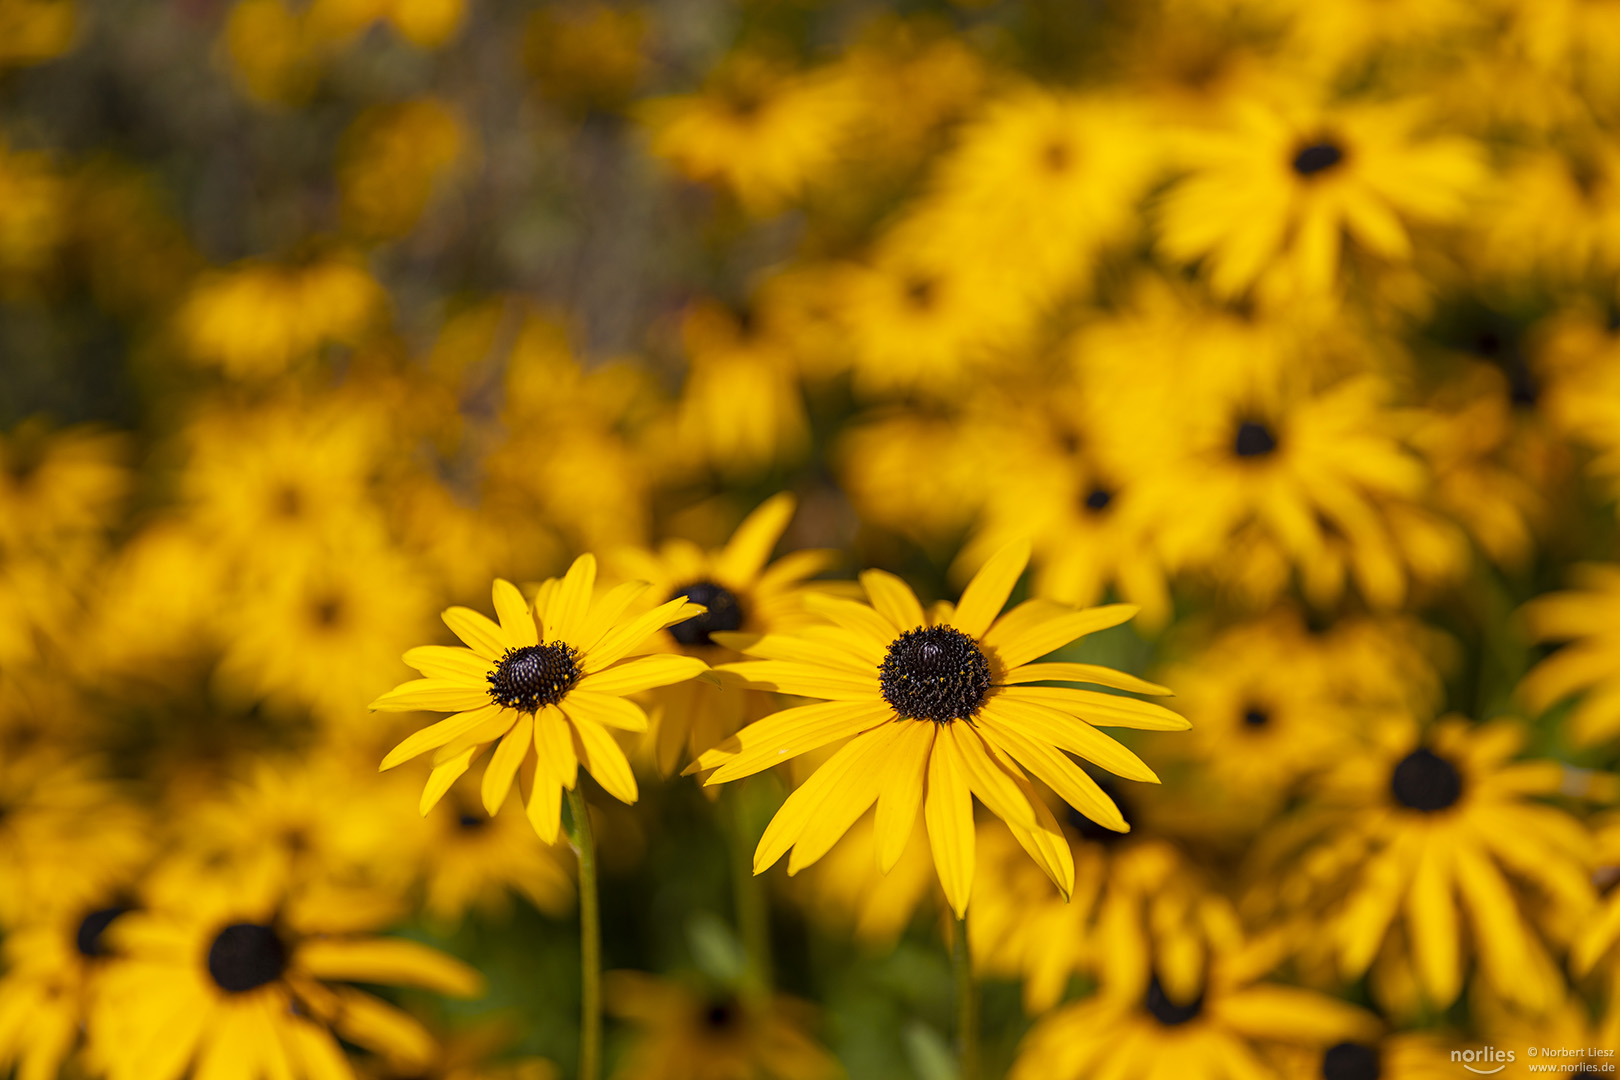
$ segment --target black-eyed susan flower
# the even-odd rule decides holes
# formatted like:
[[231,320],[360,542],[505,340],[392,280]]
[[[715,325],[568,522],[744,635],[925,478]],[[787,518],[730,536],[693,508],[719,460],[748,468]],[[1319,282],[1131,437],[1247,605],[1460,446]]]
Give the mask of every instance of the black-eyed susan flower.
[[[1459,1065],[1450,1053],[1464,1048],[1464,1042],[1454,1034],[1432,1031],[1414,1031],[1386,1035],[1377,1038],[1345,1039],[1324,1048],[1284,1047],[1268,1048],[1267,1059],[1285,1080],[1449,1080],[1454,1080]],[[1527,1038],[1522,1045],[1531,1045]]]
[[1565,811],[1532,799],[1561,792],[1569,779],[1564,766],[1549,760],[1514,761],[1526,738],[1522,725],[1506,719],[1474,727],[1453,716],[1421,733],[1410,719],[1390,718],[1374,729],[1368,750],[1347,757],[1321,780],[1320,802],[1269,846],[1268,863],[1281,891],[1316,917],[1302,950],[1330,949],[1343,977],[1356,978],[1381,958],[1412,965],[1417,990],[1432,1007],[1446,1007],[1458,998],[1471,959],[1489,992],[1529,1010],[1547,1009],[1558,996],[1561,980],[1549,949],[1559,927],[1577,925],[1591,913],[1595,898],[1586,870],[1592,841],[1579,822]]
[[[706,551],[686,540],[667,540],[656,552],[638,548],[620,550],[612,560],[627,578],[649,582],[649,592],[661,602],[685,599],[705,607],[704,614],[669,625],[657,638],[663,649],[699,658],[709,665],[741,656],[713,640],[713,632],[774,633],[814,620],[801,605],[797,592],[807,578],[827,567],[833,554],[823,550],[797,551],[766,565],[797,505],[793,495],[784,492],[767,500],[746,517],[721,549]],[[746,720],[757,719],[770,707],[763,696],[695,679],[659,689],[653,695],[655,761],[664,775],[673,772],[683,752],[694,757],[733,734]]]
[[231,875],[228,881],[201,868],[175,864],[165,869],[150,906],[117,919],[107,937],[117,954],[103,973],[91,1012],[89,1059],[112,1080],[172,1080],[186,1074],[201,1080],[243,1075],[325,1079],[352,1076],[339,1038],[394,1060],[423,1063],[433,1056],[433,1039],[417,1020],[352,983],[418,987],[461,997],[481,993],[482,976],[457,959],[413,941],[372,936],[375,929],[395,915],[398,904],[370,893],[314,883],[288,893],[268,875]]
[[907,584],[883,570],[867,570],[860,578],[871,604],[807,594],[805,604],[830,624],[756,639],[729,638],[756,660],[721,666],[765,688],[825,700],[768,716],[697,760],[694,768],[709,770],[708,785],[740,778],[839,740],[849,740],[793,793],[768,826],[754,855],[755,873],[763,872],[791,849],[790,875],[820,858],[876,802],[879,865],[887,871],[903,852],[922,812],[940,881],[959,918],[966,911],[974,873],[973,796],[977,796],[1002,820],[1065,894],[1073,887],[1073,866],[1067,841],[1024,770],[1052,788],[1070,806],[1112,829],[1128,829],[1115,804],[1068,755],[1073,753],[1133,780],[1158,781],[1138,757],[1092,725],[1169,730],[1184,728],[1187,722],[1162,706],[1099,691],[1031,683],[1080,682],[1151,694],[1163,689],[1103,666],[1033,662],[1083,635],[1125,622],[1137,609],[1124,604],[1081,610],[1034,599],[1000,614],[1029,558],[1029,545],[1017,542],[994,555],[967,586],[959,602],[926,612]]
[[843,1074],[836,1060],[806,1033],[813,1012],[803,1003],[779,994],[765,998],[743,997],[726,988],[692,986],[631,971],[613,971],[604,976],[609,1011],[643,1028],[643,1036],[614,1075],[615,1080],[731,1080],[748,1077],[763,1080],[828,1080]]
[[1025,1038],[1009,1077],[1013,1080],[1065,1080],[1104,1073],[1117,1076],[1177,1074],[1205,1080],[1269,1076],[1261,1054],[1274,1047],[1321,1048],[1376,1036],[1379,1026],[1375,1017],[1345,1002],[1310,990],[1260,981],[1277,959],[1267,943],[1232,948],[1215,957],[1202,990],[1191,1001],[1179,1003],[1168,996],[1156,977],[1135,1001],[1100,994],[1058,1009],[1039,1022]]
[[633,803],[638,793],[635,777],[611,730],[647,731],[647,715],[624,695],[689,679],[706,669],[698,658],[672,655],[642,656],[659,630],[702,614],[705,609],[681,595],[641,615],[624,614],[648,584],[631,581],[593,599],[597,561],[588,553],[575,560],[564,578],[544,581],[532,607],[513,584],[497,579],[492,592],[498,623],[468,608],[452,607],[443,613],[444,621],[468,647],[420,646],[405,653],[405,661],[426,676],[396,688],[372,703],[373,710],[396,711],[436,710],[455,714],[408,737],[383,759],[385,770],[432,750],[434,766],[419,804],[424,816],[484,751],[496,746],[483,777],[481,793],[485,809],[493,815],[503,804],[520,769],[528,762],[533,771],[527,811],[536,832],[548,843],[555,843],[559,832],[562,788],[573,789],[582,763],[611,795]]
[[569,868],[573,860],[557,847],[538,843],[516,804],[509,802],[493,815],[485,812],[472,791],[452,795],[426,816],[431,835],[424,837],[417,862],[422,883],[424,912],[435,925],[455,927],[470,908],[499,917],[509,911],[509,893],[517,892],[539,910],[555,917],[566,914],[574,903],[574,885]]

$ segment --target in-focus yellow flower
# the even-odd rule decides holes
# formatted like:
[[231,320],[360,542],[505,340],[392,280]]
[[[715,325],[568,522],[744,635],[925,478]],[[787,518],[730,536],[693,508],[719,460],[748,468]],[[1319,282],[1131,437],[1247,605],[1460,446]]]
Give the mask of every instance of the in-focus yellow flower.
[[1345,1002],[1305,989],[1258,981],[1275,962],[1268,945],[1262,944],[1236,948],[1214,958],[1204,990],[1186,1004],[1172,1001],[1155,977],[1142,997],[1132,1001],[1101,994],[1063,1007],[1039,1022],[1023,1041],[1009,1080],[1071,1080],[1096,1075],[1127,1076],[1176,1074],[1194,1080],[1217,1080],[1268,1076],[1263,1053],[1274,1046],[1325,1047],[1348,1040],[1375,1037],[1379,1024],[1373,1016]]
[[837,1061],[804,1032],[810,1018],[806,1005],[781,995],[763,999],[747,998],[725,989],[705,994],[695,988],[632,971],[613,971],[605,976],[604,991],[610,1012],[643,1027],[643,1036],[614,1075],[616,1080],[826,1080],[843,1075]]
[[424,817],[480,754],[498,744],[485,771],[481,791],[484,808],[493,816],[505,801],[520,768],[530,762],[533,781],[526,805],[533,828],[547,844],[557,842],[563,788],[573,790],[581,763],[608,792],[628,804],[638,797],[636,779],[611,730],[647,731],[647,715],[624,695],[693,678],[707,667],[696,657],[668,655],[637,656],[654,647],[653,636],[666,627],[703,614],[704,609],[680,596],[638,616],[624,615],[648,583],[628,582],[593,600],[597,560],[587,553],[577,558],[564,578],[544,581],[531,608],[515,586],[499,578],[493,585],[493,602],[499,624],[468,608],[454,606],[443,613],[444,621],[469,647],[420,646],[405,653],[405,662],[426,676],[395,688],[371,704],[373,709],[396,712],[426,710],[455,713],[407,738],[384,758],[383,770],[433,750],[433,766],[419,805]]
[[460,997],[482,992],[482,977],[457,959],[412,941],[369,936],[394,911],[367,894],[316,886],[285,893],[271,878],[233,875],[229,883],[188,869],[176,872],[151,910],[134,911],[116,920],[107,937],[117,955],[104,970],[91,1014],[89,1055],[110,1080],[215,1080],[246,1075],[332,1080],[352,1075],[338,1037],[392,1059],[421,1064],[433,1057],[433,1039],[421,1024],[396,1007],[349,984],[414,986]]
[[1066,837],[1025,773],[1026,769],[1077,810],[1112,829],[1128,829],[1115,804],[1067,754],[1073,753],[1128,778],[1157,783],[1157,777],[1136,755],[1091,725],[1178,731],[1188,722],[1161,706],[1099,691],[1029,684],[1055,681],[1083,682],[1151,695],[1164,689],[1111,669],[1090,664],[1032,663],[1081,636],[1126,622],[1137,610],[1127,604],[1080,610],[1037,599],[1000,614],[1030,557],[1027,543],[1015,543],[999,551],[969,583],[957,605],[941,604],[928,614],[902,579],[878,569],[860,575],[871,604],[806,593],[804,604],[831,624],[758,638],[729,638],[756,660],[720,666],[764,688],[826,701],[785,710],[752,725],[699,759],[694,768],[713,770],[707,785],[741,778],[838,740],[849,740],[794,792],[769,824],[754,855],[754,872],[762,873],[792,848],[789,874],[815,862],[877,802],[878,864],[885,873],[899,859],[922,814],[945,895],[960,918],[967,909],[974,873],[973,795],[1003,819],[1065,895],[1072,889],[1074,869]]
[[[790,493],[779,493],[763,503],[745,518],[722,549],[705,551],[687,540],[671,539],[655,552],[623,548],[613,559],[626,578],[649,582],[651,595],[672,601],[683,597],[706,608],[705,614],[669,626],[659,642],[664,649],[697,657],[709,665],[741,657],[714,640],[713,632],[774,633],[815,618],[806,615],[797,595],[806,578],[828,567],[833,553],[822,550],[795,551],[768,565],[770,555],[795,512],[796,500]],[[658,689],[653,695],[655,757],[661,773],[673,773],[683,751],[694,758],[736,732],[747,719],[757,719],[770,706],[761,695],[699,679]]]

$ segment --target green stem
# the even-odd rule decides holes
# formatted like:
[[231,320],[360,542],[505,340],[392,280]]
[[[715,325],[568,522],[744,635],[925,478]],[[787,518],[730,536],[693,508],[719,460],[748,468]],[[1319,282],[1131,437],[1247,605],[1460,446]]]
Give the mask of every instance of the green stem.
[[743,991],[749,995],[762,998],[769,994],[772,983],[772,964],[768,905],[763,883],[753,872],[752,857],[754,842],[749,825],[746,800],[741,785],[735,785],[722,792],[722,800],[728,804],[724,814],[730,835],[734,897],[738,933],[745,951],[747,966],[743,978]]
[[956,991],[959,1052],[959,1080],[980,1080],[979,1019],[979,1006],[977,988],[973,978],[967,940],[966,917],[956,919],[952,945],[952,966]]
[[582,1018],[578,1078],[582,1080],[598,1080],[601,1069],[602,1025],[601,984],[601,937],[595,852],[588,809],[578,784],[566,793],[572,821],[568,835],[578,857],[582,967]]

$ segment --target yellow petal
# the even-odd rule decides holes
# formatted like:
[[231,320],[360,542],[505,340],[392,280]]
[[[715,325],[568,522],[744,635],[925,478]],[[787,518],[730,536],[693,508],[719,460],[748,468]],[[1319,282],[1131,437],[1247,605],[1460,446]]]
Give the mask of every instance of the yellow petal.
[[859,578],[875,610],[888,620],[894,629],[890,639],[904,631],[925,625],[925,617],[922,607],[915,594],[907,584],[895,575],[882,570],[872,569],[861,573]]
[[949,623],[967,635],[976,639],[984,635],[1001,611],[1029,561],[1030,546],[1027,540],[1020,539],[1006,545],[992,555],[965,588]]
[[489,762],[482,780],[481,795],[486,812],[492,817],[497,813],[506,799],[518,769],[532,745],[533,731],[533,716],[526,714],[519,717],[511,729],[505,734]]
[[998,681],[1003,684],[1017,684],[1044,681],[1084,682],[1146,695],[1167,696],[1173,694],[1170,689],[1113,669],[1093,664],[1064,662],[1026,664],[1004,674]]
[[862,787],[866,779],[864,768],[870,743],[875,735],[884,729],[880,728],[850,741],[831,756],[787,799],[768,825],[756,849],[753,864],[754,873],[758,874],[769,868],[799,840],[804,831],[831,800],[841,800],[849,787]]
[[1377,1019],[1362,1009],[1315,991],[1277,985],[1254,985],[1220,995],[1210,1002],[1212,1015],[1241,1035],[1256,1040],[1299,1042],[1326,1044],[1354,1038],[1374,1038],[1380,1029]]
[[1023,605],[1004,616],[986,632],[981,643],[994,653],[1003,671],[1008,671],[1046,655],[1085,635],[1121,624],[1134,616],[1139,609],[1135,605],[1116,604],[1077,611],[1066,611],[1033,621],[1033,625],[1027,625],[1029,620],[1010,621],[1011,617],[1022,609]]
[[604,634],[600,642],[585,654],[582,665],[585,672],[592,673],[602,670],[643,647],[652,636],[666,627],[703,613],[706,609],[680,596],[627,622],[619,624]]
[[659,654],[625,661],[608,668],[583,676],[576,685],[575,692],[585,691],[616,696],[687,681],[707,670],[707,666],[701,659],[674,654]]
[[594,588],[597,569],[595,556],[585,552],[573,562],[548,605],[544,618],[546,640],[575,643],[576,637],[586,621],[587,612]]
[[591,722],[631,732],[646,732],[649,727],[648,716],[638,704],[621,697],[576,690],[570,692],[558,706],[571,719]]
[[493,604],[505,637],[515,649],[537,645],[539,641],[538,631],[532,611],[519,590],[505,579],[496,579],[492,586]]
[[926,721],[899,721],[895,725],[898,738],[890,750],[889,775],[879,796],[875,822],[876,855],[880,872],[887,874],[900,859],[916,827],[923,794],[928,763],[939,725]]
[[388,770],[429,750],[442,746],[494,717],[501,711],[500,707],[486,701],[483,707],[448,717],[407,737],[383,758],[380,770]]
[[1099,824],[1114,831],[1127,832],[1129,827],[1113,800],[1076,764],[1061,751],[1040,740],[1029,738],[1013,727],[1000,723],[994,714],[985,708],[977,719],[981,730],[988,740],[1010,755],[1019,764],[1037,777],[1073,808]]
[[373,710],[394,712],[411,711],[458,712],[477,708],[490,702],[487,686],[472,685],[468,681],[445,679],[417,679],[404,683],[373,701],[369,707]]
[[869,646],[886,651],[898,633],[890,620],[867,604],[814,592],[805,592],[802,597],[805,608],[832,621],[840,627],[862,637]]
[[945,725],[940,737],[951,741],[970,788],[991,811],[1007,823],[1026,829],[1036,828],[1035,814],[1016,781],[1022,775],[1016,776],[999,762],[993,759],[986,749],[979,733],[966,723],[954,722]]
[[875,802],[888,779],[891,756],[903,721],[883,726],[860,740],[862,754],[837,792],[837,797],[824,800],[818,812],[811,815],[793,847],[788,867],[790,877],[819,860]]
[[1432,1004],[1440,1008],[1449,1007],[1461,990],[1460,954],[1458,913],[1453,895],[1450,853],[1431,837],[1421,853],[1407,899],[1407,915],[1413,953],[1420,980]]
[[589,720],[576,720],[571,727],[579,739],[577,749],[582,754],[585,766],[606,791],[625,804],[634,803],[638,797],[638,788],[632,769],[623,751],[605,728]]
[[538,757],[545,765],[548,775],[570,790],[576,785],[578,763],[573,743],[572,730],[560,711],[554,706],[546,706],[535,717],[535,744]]
[[418,670],[426,677],[432,679],[448,679],[463,683],[484,683],[493,669],[492,664],[470,649],[430,645],[412,648],[404,654],[403,659],[406,664]]
[[450,955],[417,942],[396,938],[368,938],[357,940],[313,938],[299,944],[293,961],[298,969],[319,979],[397,986],[413,986],[457,997],[474,997],[484,992],[484,978],[474,969]]
[[1080,756],[1124,778],[1153,783],[1159,782],[1155,773],[1135,754],[1117,741],[1081,720],[1051,708],[1008,695],[991,695],[981,708],[981,715],[987,710],[993,713],[1001,728],[1014,728],[1028,738],[1047,743]]
[[646,581],[629,581],[616,586],[600,599],[592,603],[570,642],[583,653],[587,653],[596,646],[604,635],[618,622],[630,605],[651,586]]
[[869,674],[862,675],[848,669],[772,660],[760,660],[717,665],[715,670],[734,673],[746,680],[756,688],[773,690],[798,696],[847,701],[869,700],[879,696],[880,687],[877,669],[871,669]]
[[688,771],[717,770],[706,781],[707,785],[719,784],[753,774],[829,743],[858,734],[894,719],[893,710],[882,702],[829,702],[783,710],[746,727],[717,747],[703,753]]
[[469,647],[477,654],[487,660],[494,661],[499,660],[511,646],[505,634],[497,624],[482,614],[469,608],[456,606],[444,611],[441,616],[446,625]]
[[975,865],[975,836],[971,797],[968,785],[956,760],[954,744],[937,737],[929,761],[924,811],[930,846],[938,875],[949,903],[958,918],[964,918],[969,901]]
[[549,771],[545,762],[537,765],[533,784],[526,806],[526,815],[539,838],[547,844],[556,844],[560,830],[562,793],[559,779]]
[[349,1042],[387,1057],[391,1062],[408,1068],[426,1066],[435,1054],[434,1038],[421,1023],[400,1010],[358,990],[348,987],[337,987],[333,990],[340,1003],[332,1022],[335,1029]]
[[425,816],[437,803],[459,777],[466,772],[478,748],[470,747],[448,761],[433,768],[420,800],[419,807],[421,815]]
[[1001,691],[1008,698],[1033,702],[1080,717],[1097,726],[1129,728],[1143,730],[1178,731],[1187,729],[1192,725],[1184,717],[1160,705],[1118,695],[1069,687],[1013,686]]
[[715,576],[722,581],[739,585],[752,581],[764,566],[792,517],[796,506],[795,498],[791,493],[783,492],[769,498],[752,512],[738,527],[715,562]]

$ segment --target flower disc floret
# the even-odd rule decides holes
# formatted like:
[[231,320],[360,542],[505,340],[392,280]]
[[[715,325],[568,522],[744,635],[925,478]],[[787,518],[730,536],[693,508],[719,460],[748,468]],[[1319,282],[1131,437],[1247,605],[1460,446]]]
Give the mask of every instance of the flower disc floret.
[[890,644],[879,672],[882,697],[903,717],[942,723],[974,717],[983,702],[992,682],[990,664],[974,638],[951,626],[943,625],[907,630]]
[[279,978],[287,967],[288,951],[285,943],[271,926],[252,923],[236,923],[225,927],[216,937],[210,947],[207,960],[209,974],[220,988],[229,993],[243,993],[271,983]]
[[534,713],[544,706],[558,703],[577,682],[581,674],[578,651],[566,643],[552,642],[518,648],[508,648],[498,664],[488,675],[489,695],[497,704],[526,713]]

